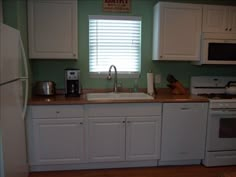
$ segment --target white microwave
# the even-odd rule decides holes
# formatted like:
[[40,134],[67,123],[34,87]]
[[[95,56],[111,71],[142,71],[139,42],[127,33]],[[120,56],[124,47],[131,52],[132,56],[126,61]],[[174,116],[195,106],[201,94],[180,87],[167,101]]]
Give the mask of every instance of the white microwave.
[[236,66],[236,34],[213,33],[212,33],[203,33],[201,47],[201,59],[200,63],[203,64],[235,64]]

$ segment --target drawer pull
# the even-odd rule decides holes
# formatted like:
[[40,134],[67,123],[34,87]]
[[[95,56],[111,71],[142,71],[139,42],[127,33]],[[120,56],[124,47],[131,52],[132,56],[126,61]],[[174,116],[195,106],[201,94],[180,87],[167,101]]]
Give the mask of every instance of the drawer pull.
[[59,112],[61,111],[56,111],[57,114],[61,113]]
[[181,110],[189,110],[191,108],[181,108]]

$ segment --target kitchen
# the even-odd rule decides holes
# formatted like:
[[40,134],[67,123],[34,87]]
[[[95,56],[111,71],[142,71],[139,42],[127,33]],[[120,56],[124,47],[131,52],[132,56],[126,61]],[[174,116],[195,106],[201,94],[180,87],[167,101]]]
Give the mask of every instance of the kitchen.
[[[142,16],[143,24],[142,35],[145,36],[142,40],[142,65],[141,76],[138,80],[138,84],[140,88],[146,88],[146,74],[151,68],[154,73],[161,75],[161,83],[156,84],[156,87],[166,87],[166,83],[165,78],[170,72],[176,76],[184,85],[186,87],[190,87],[190,77],[197,75],[207,75],[234,76],[236,75],[234,66],[223,66],[219,65],[197,66],[193,65],[189,62],[157,62],[151,60],[152,46],[152,25],[153,13],[152,9],[156,1],[150,1],[146,2],[142,1],[133,1],[132,6],[132,11],[128,14]],[[78,1],[78,27],[79,25],[78,33],[79,43],[78,60],[67,61],[49,60],[30,60],[31,74],[31,79],[32,83],[38,80],[52,80],[56,82],[58,89],[64,89],[64,68],[76,67],[81,69],[81,79],[83,84],[83,88],[112,88],[112,83],[104,79],[90,78],[88,70],[88,48],[85,46],[88,46],[87,25],[87,21],[88,15],[95,14],[103,14],[102,9],[102,1]],[[4,12],[4,18],[7,24],[20,29],[22,33],[24,43],[27,43],[26,8],[26,1],[3,1]],[[133,79],[119,79],[122,83],[123,87],[128,88],[133,88]],[[15,14],[11,12],[13,8],[15,10]],[[135,9],[143,9],[142,11]]]

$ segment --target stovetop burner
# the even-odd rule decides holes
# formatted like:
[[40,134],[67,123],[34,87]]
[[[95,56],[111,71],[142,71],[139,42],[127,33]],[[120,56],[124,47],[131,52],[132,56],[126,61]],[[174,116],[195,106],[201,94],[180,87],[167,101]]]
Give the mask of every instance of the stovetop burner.
[[202,96],[209,99],[209,108],[212,112],[213,109],[221,110],[228,109],[226,110],[232,109],[236,111],[236,95],[226,94],[225,93],[225,88],[228,82],[236,80],[236,77],[232,77],[208,76],[194,76],[196,77],[191,77],[191,94]]
[[236,99],[236,95],[232,95],[221,93],[222,94],[210,93],[208,94],[198,94],[198,96],[202,96],[210,99]]

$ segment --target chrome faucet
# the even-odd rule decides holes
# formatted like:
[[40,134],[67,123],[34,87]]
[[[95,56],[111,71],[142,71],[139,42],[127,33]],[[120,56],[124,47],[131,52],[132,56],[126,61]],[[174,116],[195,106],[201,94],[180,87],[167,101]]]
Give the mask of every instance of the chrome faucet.
[[108,74],[107,79],[110,80],[112,79],[111,74],[111,70],[113,66],[115,73],[114,81],[113,92],[118,92],[117,81],[117,70],[115,66],[116,65],[111,65],[109,69],[109,70]]

